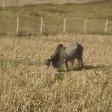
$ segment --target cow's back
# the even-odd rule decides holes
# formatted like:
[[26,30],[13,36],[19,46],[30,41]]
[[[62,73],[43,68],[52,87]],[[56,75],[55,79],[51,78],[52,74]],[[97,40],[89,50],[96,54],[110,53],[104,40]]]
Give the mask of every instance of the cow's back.
[[68,58],[73,59],[74,59],[80,55],[81,55],[83,48],[81,44],[75,43],[74,44],[66,48],[66,58],[70,59]]

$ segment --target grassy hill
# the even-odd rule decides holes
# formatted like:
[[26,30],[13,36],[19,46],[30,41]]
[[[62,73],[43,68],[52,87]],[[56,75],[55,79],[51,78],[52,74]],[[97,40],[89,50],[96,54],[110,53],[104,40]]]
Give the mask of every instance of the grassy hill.
[[32,6],[15,7],[11,8],[0,9],[0,16],[36,16],[53,15],[64,15],[69,14],[69,15],[71,14],[75,16],[76,17],[94,17],[107,18],[111,18],[112,16],[112,2],[99,2],[95,3],[81,4],[77,5],[79,4],[67,4],[63,5],[55,4],[44,4]]
[[30,5],[33,4],[38,4],[51,3],[63,4],[66,3],[84,3],[93,2],[102,1],[106,1],[104,0],[0,0],[0,6],[2,7],[15,6],[22,6],[30,4]]
[[[21,18],[21,20],[20,27],[22,31],[19,32],[25,33],[27,32],[32,34],[32,31],[35,35],[35,32],[39,32],[40,24],[40,17],[44,16],[44,21],[45,25],[44,29],[44,33],[48,33],[52,32],[56,34],[57,33],[62,32],[63,22],[63,18],[66,17],[67,17],[67,31],[68,29],[70,33],[79,32],[77,33],[83,32],[83,26],[85,17],[87,20],[89,17],[89,24],[88,33],[96,34],[104,34],[105,21],[108,17],[109,21],[109,26],[108,33],[111,34],[112,32],[112,20],[111,22],[112,16],[112,2],[107,1],[105,2],[95,2],[83,4],[60,4],[50,4],[48,3],[46,4],[30,5],[18,7],[9,7],[4,9],[2,8],[0,9],[0,31],[3,35],[4,33],[5,32],[11,33],[9,34],[15,33],[16,25],[16,18],[17,16]],[[1,30],[5,30],[3,31],[1,31]]]

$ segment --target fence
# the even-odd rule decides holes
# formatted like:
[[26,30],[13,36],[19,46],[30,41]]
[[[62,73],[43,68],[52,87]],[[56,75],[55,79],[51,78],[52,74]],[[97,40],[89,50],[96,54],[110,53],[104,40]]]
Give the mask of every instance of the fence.
[[18,35],[16,36],[24,35],[31,36],[29,35],[34,35],[47,34],[45,35],[51,34],[68,33],[76,33],[93,34],[112,34],[112,20],[110,19],[101,19],[91,18],[81,19],[73,17],[62,17],[47,16],[43,17],[1,17],[0,20],[0,35]]

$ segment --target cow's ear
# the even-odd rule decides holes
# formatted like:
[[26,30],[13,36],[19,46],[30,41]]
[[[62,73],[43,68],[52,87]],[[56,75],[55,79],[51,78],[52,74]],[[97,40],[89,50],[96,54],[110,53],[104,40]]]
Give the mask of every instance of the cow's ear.
[[47,58],[50,62],[52,60],[52,56],[48,56]]
[[59,44],[61,45],[62,48],[63,46],[63,44]]
[[58,43],[57,48],[62,48],[63,46],[63,44],[59,44]]
[[50,56],[49,57],[50,62],[53,58],[53,55],[52,55]]

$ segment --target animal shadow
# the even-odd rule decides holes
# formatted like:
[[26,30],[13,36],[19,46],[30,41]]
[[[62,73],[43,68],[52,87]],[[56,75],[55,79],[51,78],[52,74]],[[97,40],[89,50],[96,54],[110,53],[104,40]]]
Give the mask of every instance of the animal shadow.
[[109,68],[112,67],[112,65],[107,65],[109,66],[103,65],[85,65],[81,68],[79,68],[77,67],[70,70],[79,71],[84,70],[97,69]]

